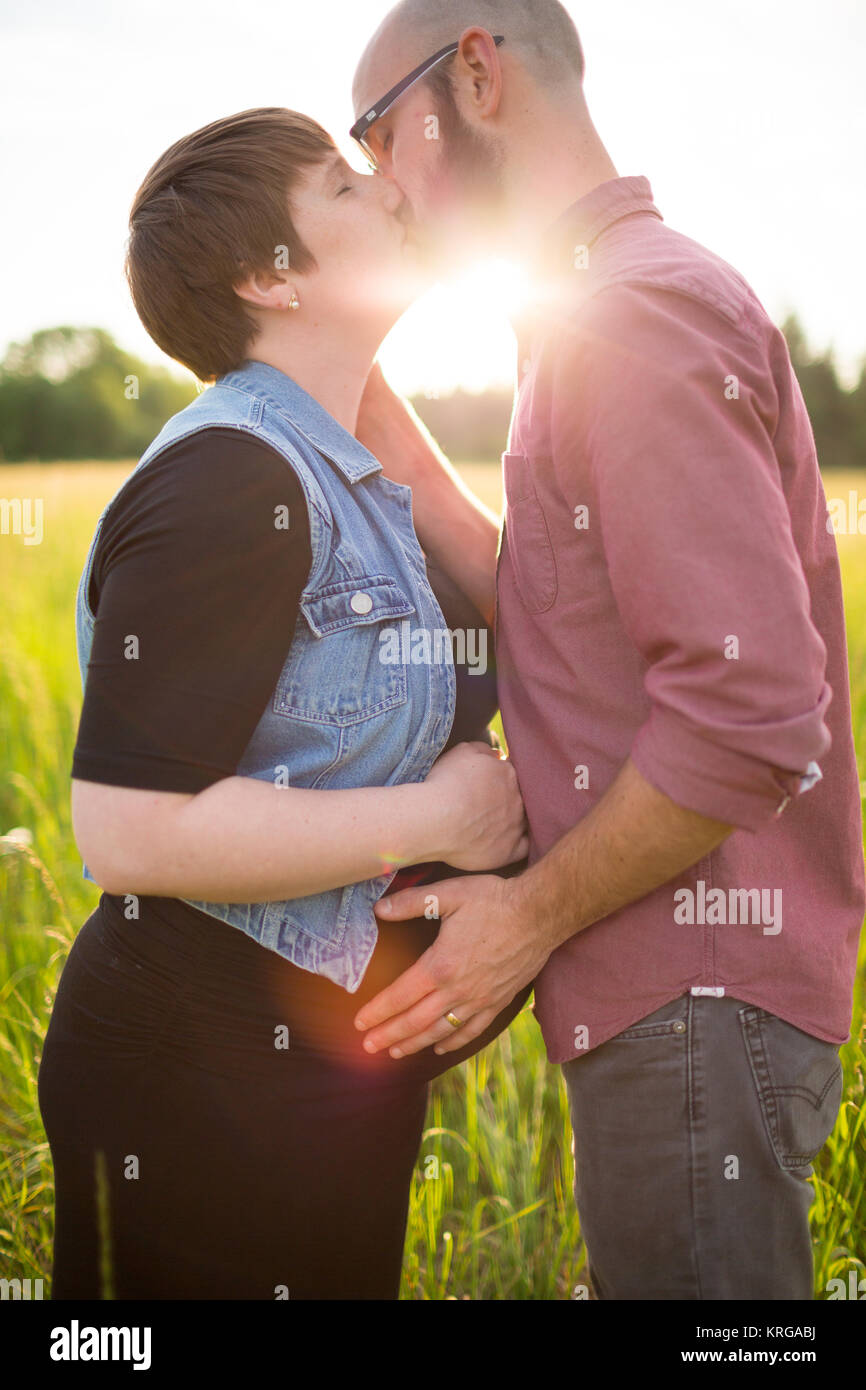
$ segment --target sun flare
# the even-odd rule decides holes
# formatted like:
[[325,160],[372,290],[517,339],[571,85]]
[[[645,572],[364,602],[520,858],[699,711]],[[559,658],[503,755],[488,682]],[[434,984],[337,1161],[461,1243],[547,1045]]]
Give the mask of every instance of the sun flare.
[[386,339],[380,353],[383,369],[396,388],[407,394],[443,395],[459,388],[477,393],[493,386],[513,385],[516,368],[516,341],[510,318],[520,314],[529,297],[529,276],[520,266],[500,258],[478,263],[450,280],[434,286],[404,315]]

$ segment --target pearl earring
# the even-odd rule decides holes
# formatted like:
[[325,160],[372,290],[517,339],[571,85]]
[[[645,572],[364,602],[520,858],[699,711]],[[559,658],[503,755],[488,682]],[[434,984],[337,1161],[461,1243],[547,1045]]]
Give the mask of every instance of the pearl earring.
[[300,307],[299,300],[296,293],[293,292],[292,296],[287,307],[291,310],[296,310]]

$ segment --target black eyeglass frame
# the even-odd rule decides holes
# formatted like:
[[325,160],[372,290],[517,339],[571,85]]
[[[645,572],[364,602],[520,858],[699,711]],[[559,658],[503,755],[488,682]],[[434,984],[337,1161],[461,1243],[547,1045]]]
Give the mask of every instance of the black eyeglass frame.
[[[440,62],[456,53],[459,48],[459,41],[447,46],[422,63],[391,89],[353,125],[349,133],[351,138],[358,143],[374,169],[378,169],[378,159],[366,141],[367,132],[391,107],[402,94]],[[498,46],[506,40],[504,35],[494,35],[494,43]]]

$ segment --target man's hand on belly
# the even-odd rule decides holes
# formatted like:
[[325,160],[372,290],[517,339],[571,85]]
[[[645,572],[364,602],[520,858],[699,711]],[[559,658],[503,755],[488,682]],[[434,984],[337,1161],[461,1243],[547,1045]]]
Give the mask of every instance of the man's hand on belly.
[[[520,908],[519,879],[506,880],[494,875],[475,875],[404,890],[379,901],[374,910],[384,920],[409,920],[426,914],[432,897],[442,924],[434,944],[401,976],[362,1007],[355,1019],[358,1029],[369,1030],[363,1047],[372,1052],[389,1048],[393,1057],[405,1056],[437,1043],[439,1054],[458,1050],[479,1036],[524,986],[533,980],[545,964],[552,947],[527,928],[525,912]],[[461,1022],[459,1029],[445,1018],[449,1012]]]
[[[700,860],[730,834],[734,827],[679,806],[644,778],[629,758],[597,805],[542,858],[519,877],[507,880],[491,875],[479,875],[403,891],[377,903],[376,914],[390,921],[422,916],[435,890],[442,926],[435,942],[407,972],[358,1011],[356,1027],[372,1030],[363,1045],[372,1052],[387,1047],[399,1057],[436,1043],[440,1052],[454,1051],[476,1038],[524,985],[535,979],[553,951],[578,932],[645,895]],[[462,1023],[458,1029],[446,1020],[449,1011]]]

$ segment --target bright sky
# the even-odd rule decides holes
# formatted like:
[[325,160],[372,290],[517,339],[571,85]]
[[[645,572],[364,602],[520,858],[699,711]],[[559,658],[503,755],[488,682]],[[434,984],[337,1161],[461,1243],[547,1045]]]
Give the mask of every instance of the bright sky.
[[[592,0],[569,0],[588,57],[587,94],[595,122],[621,175],[646,174],[665,220],[738,266],[777,321],[795,307],[814,347],[833,346],[849,381],[866,351],[866,104],[866,5],[863,0]],[[29,6],[0,0],[3,81],[0,93],[1,171],[5,208],[0,225],[0,347],[56,323],[99,324],[141,357],[165,361],[138,324],[121,270],[128,207],[143,174],[169,143],[212,119],[257,105],[286,105],[312,114],[347,147],[352,73],[357,56],[390,5],[387,0],[234,1],[149,0],[142,6],[108,0],[43,0]],[[462,282],[432,290],[398,325],[383,348],[383,363],[395,385],[408,392],[512,382],[514,343],[495,275]]]

